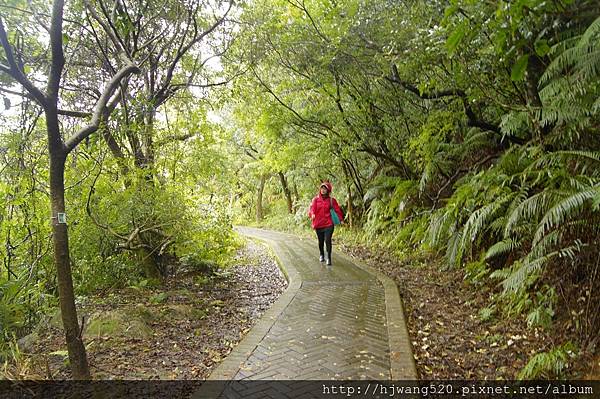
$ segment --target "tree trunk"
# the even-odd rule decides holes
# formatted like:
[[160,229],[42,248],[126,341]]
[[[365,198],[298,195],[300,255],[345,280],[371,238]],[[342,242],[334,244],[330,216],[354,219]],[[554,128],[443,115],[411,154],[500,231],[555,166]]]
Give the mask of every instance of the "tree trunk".
[[162,280],[163,276],[163,273],[159,266],[155,257],[146,248],[141,248],[136,251],[136,257],[138,261],[142,268],[144,274],[146,278],[153,279]]
[[298,208],[300,203],[300,197],[297,186],[296,182],[294,181],[293,185],[293,189],[295,200],[294,207],[294,211],[297,211]]
[[144,116],[143,135],[143,141],[145,149],[145,157],[146,155],[145,165],[150,167],[154,175],[155,158],[154,139],[154,123],[156,110],[152,107],[147,111]]
[[102,130],[102,136],[107,144],[113,156],[116,160],[119,166],[121,173],[126,180],[126,186],[129,186],[130,184],[128,176],[129,172],[129,168],[127,165],[124,153],[120,146],[110,131],[107,125]]
[[351,186],[348,182],[347,187],[348,196],[347,207],[347,213],[346,217],[349,227],[353,227],[353,206],[352,201],[353,201],[352,197]]
[[54,259],[57,271],[59,298],[61,314],[73,379],[90,379],[87,357],[80,330],[75,303],[69,252],[67,224],[58,220],[58,213],[65,213],[64,186],[64,172],[67,153],[61,139],[56,109],[46,110],[46,119],[48,138],[48,145],[50,157],[50,189]]
[[260,177],[260,182],[257,195],[256,212],[256,218],[257,222],[261,222],[264,217],[263,206],[262,201],[263,203],[263,196],[264,188],[266,183],[267,177],[264,173]]
[[277,174],[279,175],[282,186],[286,198],[288,210],[289,215],[294,213],[293,207],[293,203],[290,190],[289,189],[285,176],[281,171]]
[[46,92],[44,93],[31,82],[23,72],[23,67],[16,63],[12,47],[0,16],[0,43],[4,51],[8,67],[2,64],[2,71],[11,76],[25,88],[36,102],[43,107],[46,119],[49,159],[49,175],[51,210],[51,221],[54,257],[57,274],[60,309],[73,379],[90,379],[90,376],[85,347],[82,339],[82,331],[79,326],[75,304],[68,243],[68,232],[65,214],[65,192],[64,177],[66,156],[82,141],[97,130],[101,122],[101,113],[122,79],[132,73],[140,72],[132,63],[122,68],[109,82],[95,106],[92,116],[92,123],[85,126],[66,142],[62,139],[58,117],[58,110],[60,83],[65,63],[63,48],[63,16],[64,0],[54,0],[52,6],[51,24],[49,29],[51,64],[49,69]]

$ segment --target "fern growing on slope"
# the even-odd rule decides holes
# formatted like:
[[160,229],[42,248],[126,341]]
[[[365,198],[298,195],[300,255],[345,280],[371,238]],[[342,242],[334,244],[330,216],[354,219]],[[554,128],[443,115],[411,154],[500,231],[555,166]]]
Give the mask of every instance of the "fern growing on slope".
[[[599,221],[600,179],[596,172],[600,166],[600,153],[590,152],[558,152],[544,155],[518,172],[511,175],[507,174],[502,161],[488,171],[466,178],[457,189],[446,205],[432,215],[428,233],[428,241],[433,248],[445,249],[448,266],[459,267],[465,260],[477,258],[484,251],[486,260],[491,263],[496,259],[505,259],[506,265],[492,274],[492,277],[501,279],[505,294],[522,295],[535,284],[548,264],[576,264],[579,252],[588,250],[597,251],[595,239],[600,233],[600,225],[585,221]],[[596,168],[589,163],[597,163]]]
[[449,266],[457,267],[467,261],[481,257],[496,270],[489,276],[501,280],[505,297],[513,298],[508,302],[522,311],[531,310],[528,319],[532,324],[547,324],[555,298],[548,294],[529,296],[531,290],[539,290],[538,281],[553,268],[563,274],[586,275],[585,261],[600,251],[597,239],[600,235],[600,144],[598,137],[600,102],[600,18],[597,18],[582,34],[562,41],[555,45],[550,53],[551,61],[540,81],[541,107],[533,112],[518,109],[508,113],[502,118],[501,128],[504,135],[517,136],[537,126],[546,127],[546,133],[536,145],[529,143],[505,152],[493,167],[479,173],[467,175],[456,184],[454,192],[445,205],[433,213],[428,231],[428,243],[434,248],[445,250]]
[[539,118],[543,124],[556,123],[564,123],[570,121],[576,121],[590,115],[597,114],[600,109],[600,101],[598,97],[600,70],[600,16],[587,29],[583,34],[560,42],[554,46],[551,52],[555,57],[541,77],[540,82],[543,86],[539,93],[544,105],[539,114]]
[[565,378],[566,376],[565,372],[568,367],[570,359],[574,357],[575,351],[575,346],[571,343],[567,343],[547,352],[541,352],[532,357],[532,358],[519,374],[517,379],[534,379],[542,377],[545,378]]

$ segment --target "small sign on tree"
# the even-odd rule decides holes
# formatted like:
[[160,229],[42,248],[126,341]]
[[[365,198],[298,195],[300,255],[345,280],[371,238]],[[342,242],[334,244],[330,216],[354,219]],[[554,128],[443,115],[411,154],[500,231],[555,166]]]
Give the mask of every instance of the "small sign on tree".
[[66,213],[57,213],[57,220],[59,224],[66,224]]

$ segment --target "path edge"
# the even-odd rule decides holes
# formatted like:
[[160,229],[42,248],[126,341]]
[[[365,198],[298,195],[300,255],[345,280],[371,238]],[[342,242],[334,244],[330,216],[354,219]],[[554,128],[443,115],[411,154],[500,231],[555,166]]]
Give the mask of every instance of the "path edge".
[[[263,242],[269,246],[282,273],[288,282],[288,286],[286,289],[269,309],[263,314],[258,322],[239,343],[227,356],[223,362],[214,369],[205,381],[229,381],[233,379],[240,368],[250,356],[258,344],[267,334],[283,311],[289,304],[300,289],[302,282],[298,272],[293,266],[291,262],[286,261],[286,256],[281,247],[274,241],[238,232],[248,238],[256,239]],[[209,398],[218,397],[222,392],[227,384],[221,384],[209,383],[202,386],[191,397]]]
[[404,307],[396,283],[389,277],[382,272],[366,264],[361,260],[345,253],[340,250],[338,254],[358,267],[378,278],[384,288],[390,357],[390,368],[391,380],[418,380],[418,376],[411,343],[405,316]]

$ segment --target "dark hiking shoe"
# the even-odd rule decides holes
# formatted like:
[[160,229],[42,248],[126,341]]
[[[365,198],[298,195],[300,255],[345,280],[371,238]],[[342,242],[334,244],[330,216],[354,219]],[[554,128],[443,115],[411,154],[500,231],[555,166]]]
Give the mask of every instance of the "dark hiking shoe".
[[319,260],[320,262],[324,262],[325,260],[325,259],[324,255],[320,255]]

